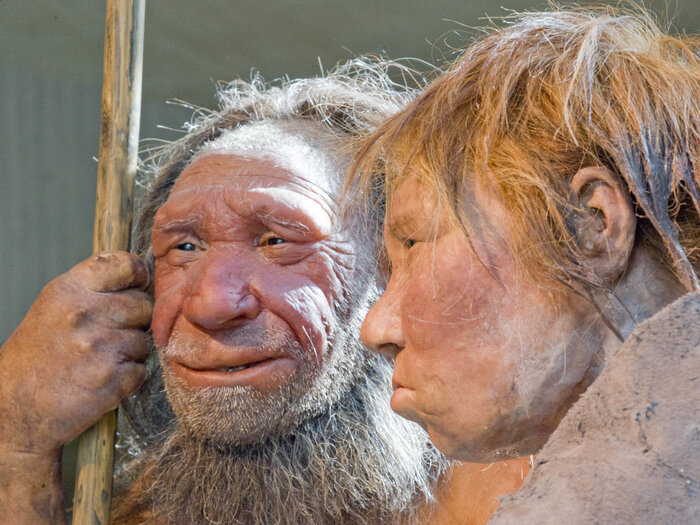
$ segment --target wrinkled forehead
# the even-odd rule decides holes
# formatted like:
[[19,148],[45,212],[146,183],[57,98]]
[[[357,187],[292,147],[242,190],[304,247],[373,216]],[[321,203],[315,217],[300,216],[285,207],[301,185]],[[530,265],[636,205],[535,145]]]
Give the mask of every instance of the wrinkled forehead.
[[292,174],[305,183],[316,185],[326,193],[333,196],[337,195],[349,158],[339,147],[337,138],[331,135],[329,131],[316,122],[303,120],[266,120],[251,123],[226,131],[214,140],[204,144],[194,156],[191,162],[213,154],[230,154],[254,161],[264,161]]

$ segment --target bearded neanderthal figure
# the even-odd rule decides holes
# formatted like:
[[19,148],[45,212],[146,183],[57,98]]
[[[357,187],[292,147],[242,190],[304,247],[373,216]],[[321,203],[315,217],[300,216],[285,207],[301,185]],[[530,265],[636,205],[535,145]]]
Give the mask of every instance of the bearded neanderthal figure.
[[[127,253],[105,253],[93,257],[47,285],[19,328],[0,351],[0,491],[1,523],[63,523],[58,455],[62,446],[145,381],[145,328],[151,318],[150,291],[154,293],[151,328],[158,355],[148,359],[154,368],[161,368],[169,405],[160,399],[158,379],[150,378],[139,399],[130,399],[124,426],[133,457],[121,471],[111,517],[115,523],[365,524],[429,522],[434,493],[445,464],[420,429],[394,415],[387,404],[391,367],[383,358],[365,354],[358,340],[360,322],[378,292],[371,235],[362,235],[370,220],[343,216],[339,211],[339,189],[353,139],[399,108],[410,92],[394,90],[383,73],[352,64],[332,76],[269,87],[259,82],[230,84],[221,94],[221,110],[196,121],[184,138],[168,146],[158,158],[142,212],[137,245],[147,264]],[[149,290],[148,265],[153,264],[153,288]]]
[[178,423],[166,439],[138,458],[139,479],[118,507],[120,520],[154,511],[165,522],[210,520],[216,523],[344,523],[405,522],[429,497],[441,463],[420,432],[412,431],[398,439],[407,427],[392,415],[382,397],[388,389],[388,364],[365,355],[358,341],[359,325],[377,293],[372,246],[367,243],[362,220],[340,219],[338,196],[349,152],[349,140],[395,109],[401,99],[367,83],[360,89],[339,77],[293,82],[279,90],[234,82],[222,95],[223,111],[199,122],[185,139],[171,146],[163,156],[141,222],[143,247],[155,261],[155,303],[152,330],[160,355],[165,386]]

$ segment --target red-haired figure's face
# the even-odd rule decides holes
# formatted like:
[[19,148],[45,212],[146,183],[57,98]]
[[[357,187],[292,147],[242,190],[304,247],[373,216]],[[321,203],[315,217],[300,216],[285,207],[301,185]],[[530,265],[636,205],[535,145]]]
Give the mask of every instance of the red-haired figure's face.
[[392,268],[387,290],[369,313],[361,329],[364,344],[395,359],[391,405],[397,413],[424,426],[437,447],[451,457],[478,462],[491,461],[499,457],[521,455],[537,451],[583,388],[589,383],[602,342],[595,311],[584,300],[528,280],[517,267],[508,247],[507,215],[502,205],[478,191],[463,198],[469,238],[449,212],[439,210],[436,195],[411,178],[401,184],[388,203],[384,237]]

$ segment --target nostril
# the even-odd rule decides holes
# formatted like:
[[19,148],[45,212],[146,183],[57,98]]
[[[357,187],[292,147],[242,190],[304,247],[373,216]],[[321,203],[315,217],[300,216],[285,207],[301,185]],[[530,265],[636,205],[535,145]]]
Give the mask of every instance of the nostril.
[[393,343],[385,343],[377,345],[373,345],[372,350],[383,355],[389,359],[394,360],[398,354],[403,348],[398,345]]
[[262,309],[262,306],[260,302],[253,294],[248,294],[242,297],[238,303],[237,310],[240,317],[244,317],[250,319],[257,317],[260,313]]

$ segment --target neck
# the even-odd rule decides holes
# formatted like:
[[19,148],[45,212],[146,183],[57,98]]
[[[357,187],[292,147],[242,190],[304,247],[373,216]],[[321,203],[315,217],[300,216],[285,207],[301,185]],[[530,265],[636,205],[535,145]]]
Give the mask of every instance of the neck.
[[428,519],[421,520],[420,524],[443,525],[458,523],[473,525],[482,525],[487,523],[500,503],[499,497],[518,491],[530,469],[530,457],[526,456],[488,464],[468,463],[456,463],[447,476],[441,480],[436,495],[436,502]]
[[[607,304],[603,311],[612,321],[624,341],[638,325],[684,294],[685,290],[665,263],[644,243],[637,241],[625,271],[614,288],[613,293],[603,298],[599,304]],[[615,351],[622,343],[616,337],[617,343],[606,346],[613,346]]]

